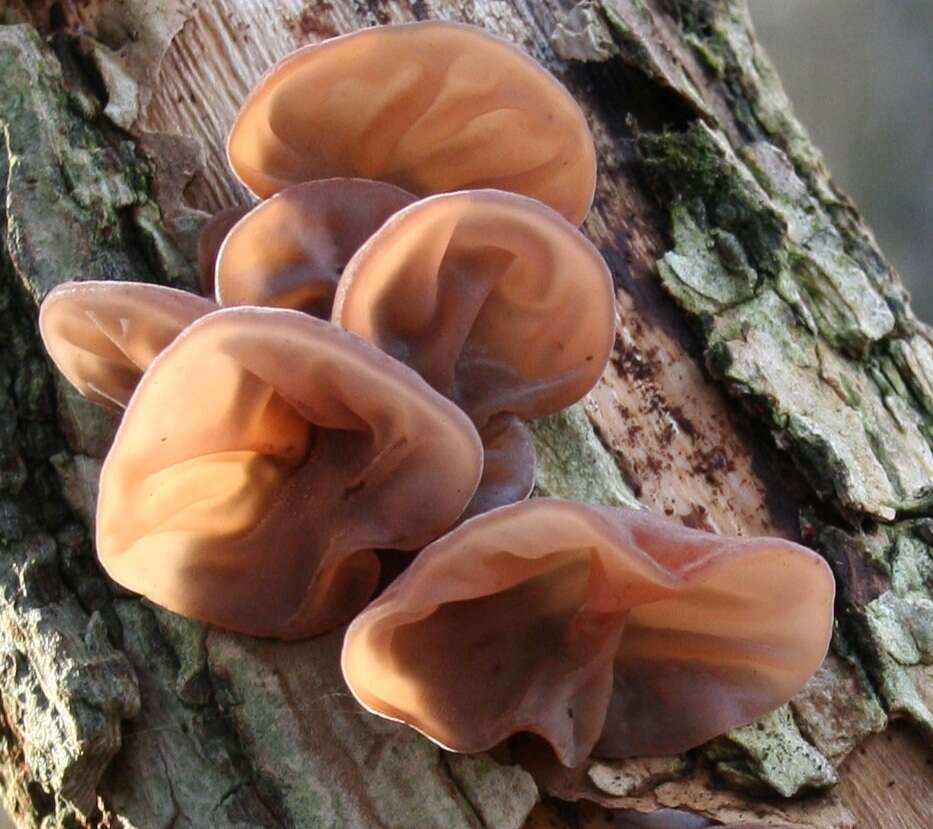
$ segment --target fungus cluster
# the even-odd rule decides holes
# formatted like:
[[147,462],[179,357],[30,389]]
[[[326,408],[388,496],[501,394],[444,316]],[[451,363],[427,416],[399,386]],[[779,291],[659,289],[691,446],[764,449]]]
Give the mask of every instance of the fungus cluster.
[[[43,303],[39,326],[50,355],[67,379],[90,400],[125,412],[101,473],[96,544],[102,565],[117,582],[178,613],[248,634],[289,639],[316,635],[350,621],[343,652],[343,672],[353,694],[370,711],[408,723],[444,746],[463,751],[484,750],[520,730],[538,733],[569,766],[594,753],[608,757],[680,751],[764,713],[792,696],[825,654],[831,625],[832,579],[820,557],[781,539],[726,539],[641,513],[528,497],[534,482],[534,450],[525,421],[561,410],[584,396],[603,373],[613,341],[614,299],[610,274],[597,250],[578,230],[594,198],[595,152],[585,118],[565,88],[514,46],[470,26],[433,22],[369,29],[298,50],[269,71],[250,95],[232,127],[227,153],[235,174],[263,201],[220,213],[205,225],[198,250],[203,297],[143,283],[75,282],[55,288]],[[372,603],[387,550],[412,554],[411,566]]]

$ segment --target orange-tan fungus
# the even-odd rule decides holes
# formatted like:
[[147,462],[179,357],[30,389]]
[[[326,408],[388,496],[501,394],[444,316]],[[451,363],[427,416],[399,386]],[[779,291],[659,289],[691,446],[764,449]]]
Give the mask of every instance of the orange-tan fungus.
[[482,447],[475,428],[460,410],[431,389],[416,374],[357,337],[303,313],[284,309],[237,307],[215,311],[192,325],[151,365],[130,402],[102,471],[97,519],[97,549],[104,568],[117,582],[178,613],[248,634],[292,639],[321,633],[351,619],[370,599],[380,573],[376,549],[417,550],[456,522],[476,489],[482,470]]
[[608,361],[614,335],[614,296],[610,273],[597,249],[575,228],[554,211],[531,199],[493,189],[442,194],[422,200],[395,214],[350,260],[338,285],[332,319],[418,371],[436,389],[459,404],[481,428],[495,415],[508,413],[527,420],[557,412],[583,397],[599,379]]
[[62,374],[89,400],[112,409],[120,409],[126,406],[142,374],[157,355],[172,342],[187,325],[216,307],[213,302],[184,291],[146,283],[103,281],[66,282],[51,291],[42,304],[39,317],[40,332],[47,351]]
[[[613,344],[614,300],[611,276],[597,249],[572,225],[547,206],[526,197],[497,190],[473,190],[428,197],[393,215],[348,262],[337,288],[332,319],[418,371],[436,389],[462,407],[478,426],[487,451],[487,472],[468,515],[525,498],[533,485],[533,449],[527,432],[515,418],[530,419],[557,412],[584,396],[603,373]],[[510,416],[514,421],[505,433],[500,425]],[[499,445],[493,448],[486,438],[497,434]]]
[[815,671],[826,653],[832,628],[834,583],[827,564],[812,551],[782,539],[719,537],[647,513],[543,498],[503,507],[471,519],[424,549],[407,571],[352,623],[346,635],[342,660],[344,676],[355,697],[370,711],[411,725],[444,747],[465,752],[485,751],[515,732],[528,731],[544,737],[564,765],[577,765],[590,754],[611,758],[678,753],[768,712],[789,699]]
[[220,211],[210,218],[202,227],[198,237],[197,255],[200,287],[203,295],[212,298],[215,294],[215,271],[217,258],[222,245],[228,234],[235,224],[249,212],[250,207],[234,206]]
[[291,308],[329,319],[337,282],[347,263],[360,246],[394,213],[415,201],[414,196],[390,184],[359,179],[328,179],[299,184],[282,191],[257,206],[229,232],[218,256],[216,270],[216,299],[222,305],[253,305]]
[[332,177],[360,177],[390,182],[420,196],[463,189],[495,187],[540,199],[579,226],[591,206],[595,186],[596,166],[594,142],[582,111],[567,90],[541,65],[510,43],[476,27],[444,20],[369,28],[301,48],[278,63],[258,83],[239,112],[228,139],[228,157],[232,168],[245,185],[263,199],[297,182]]

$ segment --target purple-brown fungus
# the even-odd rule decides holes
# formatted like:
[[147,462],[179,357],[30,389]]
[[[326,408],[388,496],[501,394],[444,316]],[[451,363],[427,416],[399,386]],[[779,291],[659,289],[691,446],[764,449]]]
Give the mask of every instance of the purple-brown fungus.
[[193,324],[149,367],[128,407],[102,472],[97,520],[97,548],[102,565],[117,582],[176,612],[240,632],[289,639],[319,634],[351,619],[371,597],[379,577],[378,549],[416,551],[456,522],[473,495],[482,472],[482,447],[477,433],[466,416],[405,367],[358,338],[300,311],[242,307],[218,310]]
[[609,758],[676,753],[757,718],[788,700],[816,670],[826,653],[832,628],[834,581],[822,558],[793,542],[770,538],[728,538],[694,530],[645,512],[592,506],[541,497],[474,517],[423,550],[411,567],[352,623],[345,639],[342,670],[354,695],[370,711],[409,724],[443,746],[466,753],[487,750],[515,732],[528,731],[544,737],[564,765],[576,765],[591,754]]

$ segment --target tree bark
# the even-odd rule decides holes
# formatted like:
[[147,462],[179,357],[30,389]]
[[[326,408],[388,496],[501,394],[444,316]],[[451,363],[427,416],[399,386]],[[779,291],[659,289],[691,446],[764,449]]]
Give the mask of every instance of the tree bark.
[[[269,0],[126,0],[118,4],[0,3],[0,141],[0,643],[0,778],[7,806],[20,826],[490,828],[605,824],[606,810],[680,808],[723,822],[750,820],[818,827],[854,826],[849,804],[873,828],[933,824],[928,792],[892,800],[846,787],[889,750],[875,739],[843,766],[852,750],[895,718],[909,722],[915,736],[897,731],[897,786],[910,774],[928,775],[919,741],[933,738],[933,602],[933,349],[929,330],[912,316],[906,294],[852,204],[834,185],[755,40],[742,0],[600,0],[577,6],[561,0],[399,0],[392,2]],[[97,567],[91,543],[96,476],[116,424],[73,393],[45,359],[34,325],[39,300],[68,278],[139,279],[194,288],[193,238],[209,211],[247,200],[223,160],[224,136],[246,91],[271,62],[300,44],[372,24],[435,17],[475,22],[518,43],[559,75],[585,109],[597,141],[601,172],[594,210],[584,226],[613,269],[618,299],[617,343],[610,369],[583,405],[537,424],[538,492],[612,504],[636,504],[711,530],[799,537],[828,557],[839,583],[836,632],[830,657],[800,695],[775,713],[681,757],[591,764],[568,774],[516,739],[491,755],[455,756],[358,708],[341,682],[337,662],[341,632],[301,643],[275,643],[227,633],[181,619],[113,586]]]

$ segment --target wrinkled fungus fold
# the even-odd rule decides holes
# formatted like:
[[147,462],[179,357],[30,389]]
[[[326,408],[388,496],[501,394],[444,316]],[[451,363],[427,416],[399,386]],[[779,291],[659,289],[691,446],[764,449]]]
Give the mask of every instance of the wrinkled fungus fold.
[[606,365],[613,341],[614,299],[609,271],[596,248],[557,214],[533,200],[499,191],[485,190],[447,194],[425,199],[394,215],[351,259],[339,284],[332,319],[415,369],[436,389],[459,404],[480,427],[497,414],[510,413],[525,420],[554,413],[578,400],[596,383]]
[[216,299],[222,305],[253,305],[291,308],[329,320],[337,283],[348,261],[364,242],[393,214],[415,201],[415,197],[397,187],[385,183],[358,179],[329,179],[299,184],[282,191],[257,206],[230,230],[217,257],[216,272]]
[[216,307],[213,302],[186,292],[158,285],[143,283],[106,281],[65,282],[49,292],[40,309],[39,328],[45,347],[56,366],[85,398],[113,410],[125,407],[145,370],[160,352],[172,342],[187,325]]
[[596,172],[595,148],[584,115],[571,95],[546,69],[510,43],[471,25],[442,21],[374,27],[300,48],[273,67],[252,91],[234,123],[228,142],[228,156],[232,169],[253,192],[264,198],[297,182],[331,177],[357,177],[387,181],[419,196],[464,189],[495,188],[521,193],[546,203],[579,226],[587,214],[593,198]]
[[[533,482],[533,448],[519,421],[557,412],[580,399],[597,382],[609,358],[614,333],[614,300],[610,274],[598,251],[578,230],[549,208],[524,196],[493,190],[478,190],[439,195],[422,200],[393,215],[348,262],[337,288],[332,319],[418,371],[433,387],[466,410],[484,437],[489,470],[470,515],[526,497]],[[506,487],[505,473],[512,468],[512,482]],[[514,421],[505,433],[501,426],[510,417]]]
[[523,422],[512,415],[499,415],[486,424],[479,433],[484,449],[483,473],[478,489],[463,515],[463,520],[496,508],[523,500],[529,496],[535,484],[535,463],[536,457],[532,435]]
[[447,748],[467,752],[485,751],[515,732],[528,731],[544,737],[564,765],[574,766],[591,754],[611,758],[681,752],[766,713],[789,699],[818,667],[827,650],[832,625],[833,579],[825,562],[812,551],[783,539],[722,537],[688,528],[645,512],[592,506],[545,497],[497,509],[467,521],[423,550],[411,567],[349,626],[342,658],[344,675],[355,697],[371,712],[407,723]]
[[429,388],[416,374],[358,338],[303,313],[289,310],[242,307],[218,310],[190,326],[149,368],[127,410],[101,474],[96,543],[102,565],[117,582],[176,612],[243,633],[295,639],[321,633],[349,620],[370,598],[380,575],[376,549],[416,550],[441,534],[456,521],[475,492],[482,470],[482,447],[474,427],[457,408]]

